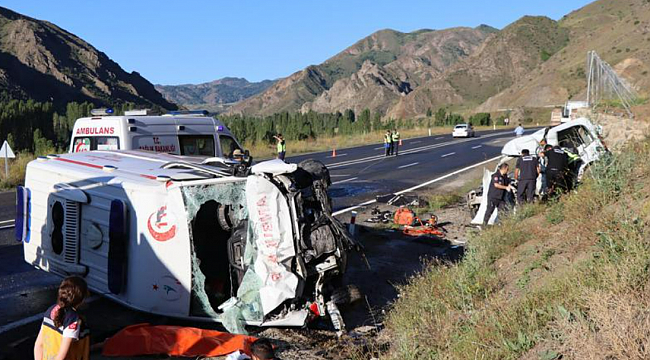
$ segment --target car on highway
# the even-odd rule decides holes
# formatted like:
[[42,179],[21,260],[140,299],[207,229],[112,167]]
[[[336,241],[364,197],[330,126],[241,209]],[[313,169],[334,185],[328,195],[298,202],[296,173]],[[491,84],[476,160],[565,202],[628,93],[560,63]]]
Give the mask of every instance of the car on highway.
[[473,127],[472,124],[459,124],[454,127],[452,134],[453,139],[454,138],[461,137],[467,138],[471,137],[475,137],[475,132]]
[[25,261],[39,269],[61,276],[77,275],[85,278],[91,290],[137,310],[173,317],[222,322],[230,331],[241,332],[244,325],[265,326],[304,326],[307,320],[320,316],[328,316],[334,324],[344,324],[336,305],[341,301],[342,279],[346,268],[348,252],[356,245],[342,224],[331,215],[331,200],[326,192],[331,183],[328,169],[320,162],[309,160],[296,165],[273,160],[253,165],[209,157],[198,163],[196,158],[140,151],[91,151],[41,157],[27,164],[25,185],[17,189],[16,239],[22,241]]
[[85,117],[76,120],[72,132],[71,142],[69,148],[69,153],[99,150],[140,150],[188,156],[197,156],[231,158],[235,149],[243,149],[228,128],[219,120],[210,116],[204,111],[177,111],[162,115],[151,116],[147,110],[138,110],[126,111],[124,116],[114,116],[111,109],[93,109],[91,117]]

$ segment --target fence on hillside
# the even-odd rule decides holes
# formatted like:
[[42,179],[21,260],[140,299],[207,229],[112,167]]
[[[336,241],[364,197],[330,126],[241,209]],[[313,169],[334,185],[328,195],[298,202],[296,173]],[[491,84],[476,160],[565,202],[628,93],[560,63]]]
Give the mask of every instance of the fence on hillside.
[[604,102],[615,103],[623,108],[627,113],[630,118],[634,118],[631,108],[638,99],[638,95],[634,89],[622,78],[615,72],[607,62],[603,61],[595,51],[589,51],[587,58],[587,67],[588,71],[587,78],[588,82],[587,95],[587,102],[592,109]]

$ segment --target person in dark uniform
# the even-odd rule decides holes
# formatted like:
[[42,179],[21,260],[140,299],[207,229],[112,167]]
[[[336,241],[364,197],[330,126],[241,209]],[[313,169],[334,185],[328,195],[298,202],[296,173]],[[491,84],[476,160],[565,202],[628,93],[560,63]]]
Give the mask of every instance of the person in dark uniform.
[[517,159],[514,177],[518,180],[517,187],[517,198],[518,204],[522,204],[525,202],[532,202],[535,194],[536,185],[536,181],[541,169],[537,157],[530,155],[530,151],[524,148],[521,152],[521,157]]
[[488,206],[485,213],[483,224],[487,224],[495,208],[501,211],[505,210],[506,201],[505,200],[506,191],[510,191],[511,189],[507,175],[509,167],[508,163],[504,163],[499,165],[498,169],[491,177],[489,189],[487,194],[488,198]]
[[564,150],[558,146],[546,145],[545,154],[548,160],[546,171],[547,184],[549,196],[554,194],[558,190],[567,190],[566,175],[568,168],[568,157]]

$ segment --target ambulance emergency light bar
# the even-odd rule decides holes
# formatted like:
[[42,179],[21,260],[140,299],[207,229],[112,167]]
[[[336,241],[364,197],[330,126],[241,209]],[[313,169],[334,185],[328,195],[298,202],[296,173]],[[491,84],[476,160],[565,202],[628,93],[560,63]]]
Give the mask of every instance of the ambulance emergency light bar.
[[114,113],[114,110],[111,108],[102,108],[98,109],[92,109],[90,113],[94,116],[110,115]]
[[171,111],[166,114],[168,115],[193,115],[208,116],[209,112],[206,110],[182,110],[178,111]]

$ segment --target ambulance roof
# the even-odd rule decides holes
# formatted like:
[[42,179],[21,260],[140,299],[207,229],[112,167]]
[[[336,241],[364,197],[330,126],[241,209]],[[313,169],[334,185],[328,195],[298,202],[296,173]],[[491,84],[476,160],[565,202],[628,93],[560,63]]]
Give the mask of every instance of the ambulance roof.
[[127,151],[94,151],[53,155],[33,161],[30,165],[42,169],[67,173],[90,178],[95,177],[104,179],[108,176],[119,178],[123,181],[144,185],[155,186],[166,183],[170,180],[182,181],[229,177],[225,169],[204,166],[214,171],[213,174],[180,166],[165,168],[165,165],[176,164],[180,163],[201,166],[201,162],[205,158],[182,156],[133,150]]

